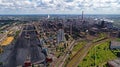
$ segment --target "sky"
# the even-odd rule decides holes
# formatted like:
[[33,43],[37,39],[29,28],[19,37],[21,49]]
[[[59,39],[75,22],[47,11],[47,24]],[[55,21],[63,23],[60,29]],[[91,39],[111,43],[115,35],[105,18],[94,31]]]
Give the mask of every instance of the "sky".
[[83,10],[85,14],[120,14],[120,0],[0,0],[0,14],[81,14],[81,13]]

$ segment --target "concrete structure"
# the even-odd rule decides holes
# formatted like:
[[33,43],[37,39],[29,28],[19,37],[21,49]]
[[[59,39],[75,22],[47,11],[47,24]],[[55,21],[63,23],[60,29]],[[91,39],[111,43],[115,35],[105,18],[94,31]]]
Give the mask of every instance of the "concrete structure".
[[111,67],[120,67],[120,59],[114,59],[116,60],[108,61],[108,66]]
[[110,44],[110,49],[120,49],[120,42],[115,41],[111,41]]
[[[37,34],[38,34],[34,26],[35,25],[30,24],[32,25],[26,25],[23,29],[20,36],[17,38],[13,48],[12,49],[8,57],[4,61],[5,65],[4,63],[4,67],[15,67],[21,65],[23,66],[25,61],[26,61],[27,56],[30,55],[31,60],[30,58],[30,60],[32,64],[38,62],[36,63],[41,63],[45,61],[46,57],[45,56],[42,52],[42,48],[39,47],[40,44],[41,46],[40,41],[38,38]],[[5,63],[6,62],[8,63]]]

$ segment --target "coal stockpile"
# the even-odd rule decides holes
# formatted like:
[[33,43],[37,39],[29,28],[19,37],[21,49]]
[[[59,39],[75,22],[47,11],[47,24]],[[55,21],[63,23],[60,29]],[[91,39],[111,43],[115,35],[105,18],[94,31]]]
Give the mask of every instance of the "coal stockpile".
[[31,62],[31,63],[40,62],[44,62],[45,60],[45,56],[42,52],[42,48],[37,45],[40,45],[40,42],[37,36],[37,32],[34,25],[25,25],[21,34],[17,39],[14,45],[14,47],[9,57],[8,56],[7,64],[6,62],[5,67],[15,67],[19,65],[24,65],[24,61],[25,62],[27,57],[29,57]]

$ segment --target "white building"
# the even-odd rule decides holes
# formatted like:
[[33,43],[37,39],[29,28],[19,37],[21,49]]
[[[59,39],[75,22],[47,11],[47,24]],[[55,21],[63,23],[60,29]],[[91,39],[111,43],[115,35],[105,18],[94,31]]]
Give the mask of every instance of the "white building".
[[63,29],[59,29],[57,33],[57,41],[58,45],[60,42],[64,42],[65,41],[64,30]]

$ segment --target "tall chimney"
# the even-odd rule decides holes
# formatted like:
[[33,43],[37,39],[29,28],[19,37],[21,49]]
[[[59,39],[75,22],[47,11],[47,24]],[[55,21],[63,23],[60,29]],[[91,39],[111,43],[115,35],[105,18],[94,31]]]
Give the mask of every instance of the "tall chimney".
[[84,11],[82,11],[82,22],[84,19],[83,14],[84,16]]

